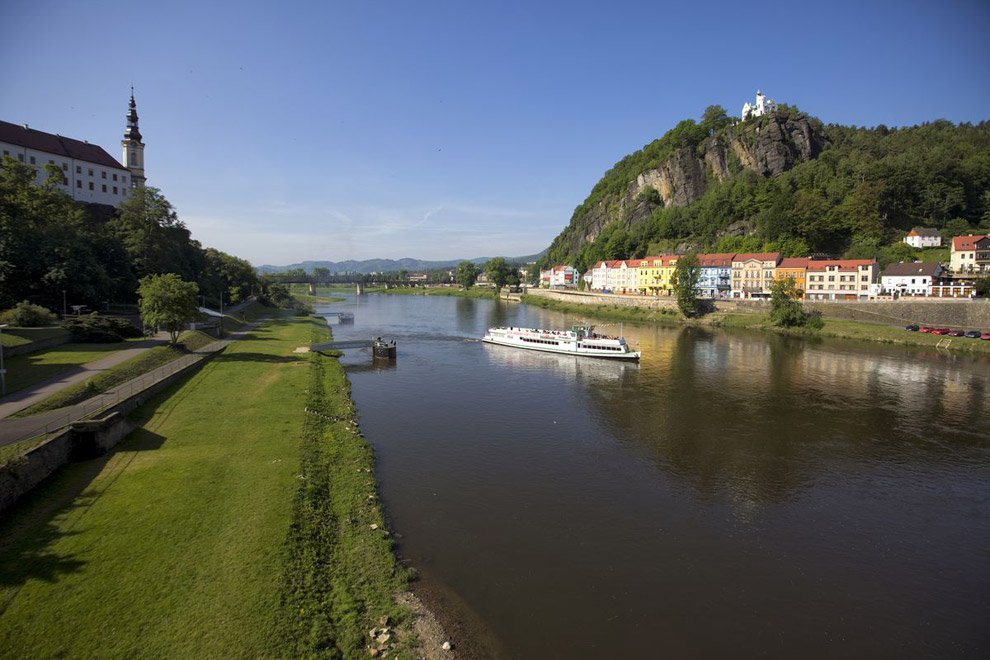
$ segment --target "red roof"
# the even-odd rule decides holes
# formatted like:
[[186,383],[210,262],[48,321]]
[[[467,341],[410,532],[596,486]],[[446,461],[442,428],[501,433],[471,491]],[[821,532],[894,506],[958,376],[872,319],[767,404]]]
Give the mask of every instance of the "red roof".
[[624,261],[628,268],[638,268],[643,260],[644,259],[631,259]]
[[798,258],[783,258],[778,265],[778,268],[789,269],[794,269],[807,268],[809,264],[809,258],[805,257]]
[[735,262],[742,262],[750,260],[767,261],[771,261],[778,262],[780,259],[780,254],[776,252],[770,253],[743,253],[735,255],[732,261]]
[[52,134],[3,121],[0,121],[0,141],[26,148],[122,170],[126,169],[101,147],[74,139]]
[[966,236],[959,236],[953,237],[952,250],[955,251],[959,251],[974,250],[976,242],[983,238],[985,238],[989,235],[968,235]]
[[715,267],[720,266],[729,267],[736,254],[734,253],[711,253],[707,254],[697,254],[700,266],[705,267]]
[[828,268],[836,268],[841,271],[844,270],[858,270],[860,266],[878,265],[875,260],[867,259],[851,260],[812,260],[808,262],[808,271],[824,271]]

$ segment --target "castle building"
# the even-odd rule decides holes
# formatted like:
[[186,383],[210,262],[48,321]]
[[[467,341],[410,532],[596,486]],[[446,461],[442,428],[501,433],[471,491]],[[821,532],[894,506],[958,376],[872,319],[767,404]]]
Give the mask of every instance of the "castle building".
[[0,121],[0,153],[35,168],[37,184],[43,183],[49,177],[44,165],[51,164],[62,170],[63,178],[59,188],[76,201],[117,206],[128,197],[132,188],[144,186],[145,180],[143,149],[135,103],[132,91],[123,144],[124,166],[98,145],[30,128],[27,124],[21,125]]
[[777,106],[775,101],[764,96],[760,90],[757,90],[754,105],[748,102],[743,105],[741,113],[741,119],[745,121],[750,118],[758,117],[772,112],[776,110]]

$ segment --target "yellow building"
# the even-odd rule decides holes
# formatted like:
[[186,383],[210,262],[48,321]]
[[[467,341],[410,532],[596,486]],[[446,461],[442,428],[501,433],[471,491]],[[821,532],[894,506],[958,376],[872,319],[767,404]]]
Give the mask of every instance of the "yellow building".
[[800,299],[805,298],[806,286],[806,278],[809,258],[784,258],[777,266],[775,270],[775,278],[779,280],[791,277],[795,282],[795,288]]
[[661,270],[663,265],[663,257],[659,256],[649,256],[639,260],[639,289],[641,293],[648,295],[658,295],[660,291]]

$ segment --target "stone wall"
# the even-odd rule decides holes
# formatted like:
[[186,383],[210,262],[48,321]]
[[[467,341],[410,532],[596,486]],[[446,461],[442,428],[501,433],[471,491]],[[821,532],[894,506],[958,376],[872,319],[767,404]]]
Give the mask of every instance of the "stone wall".
[[53,348],[69,342],[72,338],[71,334],[67,334],[40,340],[26,344],[12,347],[4,347],[4,357],[12,357],[18,355],[36,352]]
[[[894,301],[876,301],[848,302],[842,301],[805,303],[807,309],[820,311],[824,317],[883,323],[893,325],[917,324],[990,331],[990,299],[964,300],[901,300]],[[676,300],[671,297],[654,297],[630,295],[614,295],[554,290],[530,289],[528,293],[554,300],[575,304],[604,305],[622,307],[638,307],[650,309],[676,309]],[[717,312],[766,313],[769,309],[769,302],[750,300],[720,300],[715,303]]]

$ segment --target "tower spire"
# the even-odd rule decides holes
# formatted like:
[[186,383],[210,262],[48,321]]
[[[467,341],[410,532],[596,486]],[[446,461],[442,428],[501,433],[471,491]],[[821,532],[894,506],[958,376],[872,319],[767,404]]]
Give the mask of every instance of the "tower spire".
[[131,188],[143,187],[146,180],[144,169],[144,163],[143,154],[144,146],[139,128],[133,86],[131,86],[131,93],[124,137],[121,143],[123,151],[123,161],[125,166],[131,173]]

